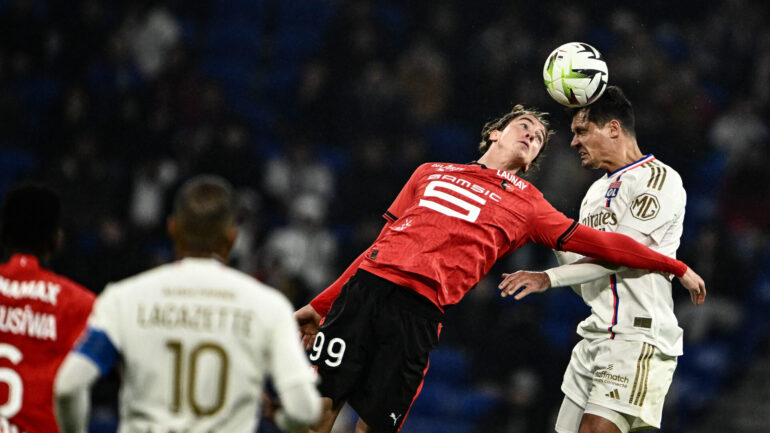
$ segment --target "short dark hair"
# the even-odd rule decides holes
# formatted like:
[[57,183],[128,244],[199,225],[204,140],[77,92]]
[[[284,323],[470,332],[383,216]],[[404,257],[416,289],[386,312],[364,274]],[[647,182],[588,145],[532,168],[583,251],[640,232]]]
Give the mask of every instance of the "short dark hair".
[[173,214],[177,230],[175,239],[181,246],[190,251],[203,252],[213,251],[220,247],[227,239],[228,229],[234,225],[235,221],[234,217],[232,185],[221,177],[210,175],[199,175],[183,184],[175,198]]
[[630,136],[635,137],[635,119],[632,105],[621,89],[617,86],[608,86],[603,95],[598,99],[592,103],[584,107],[576,107],[568,110],[569,118],[574,118],[581,110],[586,109],[587,120],[594,123],[600,127],[604,126],[608,122],[615,118],[620,124],[622,129]]
[[0,238],[4,247],[11,252],[20,252],[43,256],[54,252],[57,246],[58,233],[61,226],[61,202],[57,193],[49,187],[41,183],[28,181],[11,188],[5,196],[2,209],[2,223],[0,227]]
[[543,143],[540,151],[532,162],[532,167],[537,167],[536,161],[543,155],[545,149],[551,138],[555,132],[550,127],[550,122],[547,117],[549,113],[540,111],[535,108],[517,104],[506,114],[496,119],[491,120],[484,125],[481,132],[481,141],[479,145],[479,150],[481,155],[485,154],[491,145],[490,135],[492,131],[497,130],[501,131],[514,119],[524,115],[530,115],[536,118],[545,127],[545,134]]

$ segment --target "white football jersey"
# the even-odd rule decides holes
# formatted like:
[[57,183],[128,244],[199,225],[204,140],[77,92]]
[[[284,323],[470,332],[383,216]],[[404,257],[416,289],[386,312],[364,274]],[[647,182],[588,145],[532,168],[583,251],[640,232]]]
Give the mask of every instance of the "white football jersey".
[[293,309],[287,299],[277,291],[213,259],[186,258],[107,286],[97,301],[89,321],[89,328],[104,332],[120,354],[123,364],[120,398],[120,432],[234,432],[253,433],[256,428],[264,379],[270,374],[278,391],[300,383],[312,383],[315,377],[298,340],[298,329],[293,316]]
[[[657,160],[651,154],[612,173],[606,174],[591,185],[582,203],[580,213],[580,223],[601,230],[637,234],[636,240],[663,254],[675,258],[683,229],[686,195],[680,176],[675,170]],[[669,356],[682,355],[682,331],[675,316],[670,276],[655,272],[633,269],[626,269],[609,276],[581,285],[582,297],[591,308],[591,315],[578,325],[578,334],[589,339],[604,337],[643,341],[653,345]]]

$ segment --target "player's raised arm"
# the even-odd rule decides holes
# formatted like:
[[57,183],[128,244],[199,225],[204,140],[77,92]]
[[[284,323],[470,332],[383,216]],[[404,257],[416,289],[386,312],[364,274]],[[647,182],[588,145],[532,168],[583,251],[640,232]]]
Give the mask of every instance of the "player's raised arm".
[[693,301],[699,306],[706,296],[705,283],[693,270],[689,274],[687,265],[679,260],[661,254],[641,244],[624,234],[600,231],[583,225],[571,220],[550,205],[546,200],[542,199],[535,204],[530,221],[530,236],[533,241],[556,249],[573,252],[631,268],[643,269],[674,274],[691,294]]

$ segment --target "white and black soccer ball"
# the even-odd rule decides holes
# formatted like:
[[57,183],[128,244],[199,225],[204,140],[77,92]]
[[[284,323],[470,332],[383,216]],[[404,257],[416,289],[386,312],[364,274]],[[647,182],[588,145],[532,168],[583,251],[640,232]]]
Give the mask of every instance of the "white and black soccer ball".
[[582,107],[598,99],[606,89],[608,81],[608,67],[598,50],[588,44],[580,42],[569,42],[555,49],[547,58],[543,70],[543,74],[546,90],[552,98],[561,104],[570,107]]

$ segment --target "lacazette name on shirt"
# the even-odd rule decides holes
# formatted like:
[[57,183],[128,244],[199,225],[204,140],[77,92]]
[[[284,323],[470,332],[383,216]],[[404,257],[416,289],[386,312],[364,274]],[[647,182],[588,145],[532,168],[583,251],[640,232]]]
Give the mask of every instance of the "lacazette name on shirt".
[[166,299],[152,302],[140,302],[137,307],[137,325],[143,328],[150,328],[159,327],[169,329],[182,329],[203,332],[230,332],[235,335],[249,338],[254,317],[254,312],[247,309],[236,308],[229,306],[212,304],[210,300],[205,303],[191,302],[197,297],[221,299],[235,299],[235,294],[226,290],[206,289],[188,289],[168,288],[161,291]]

